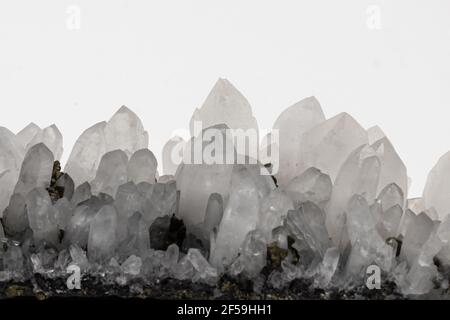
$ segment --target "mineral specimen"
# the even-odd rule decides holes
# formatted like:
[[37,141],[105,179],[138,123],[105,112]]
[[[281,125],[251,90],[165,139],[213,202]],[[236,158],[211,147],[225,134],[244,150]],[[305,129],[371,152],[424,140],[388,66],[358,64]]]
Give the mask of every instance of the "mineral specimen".
[[[34,291],[44,279],[52,283],[65,283],[68,270],[79,270],[86,282],[96,278],[95,287],[108,291],[129,286],[130,292],[162,294],[175,283],[183,287],[181,297],[191,288],[196,288],[202,298],[225,297],[237,287],[260,294],[270,290],[300,297],[320,291],[320,297],[357,297],[371,270],[379,270],[380,282],[392,291],[390,297],[407,297],[412,296],[448,298],[450,258],[450,153],[444,155],[430,173],[422,198],[408,199],[408,178],[405,166],[386,135],[376,126],[366,130],[345,112],[327,120],[318,101],[313,97],[304,99],[283,111],[261,145],[256,141],[256,153],[239,149],[239,133],[251,131],[259,135],[259,129],[249,103],[227,80],[221,79],[216,84],[201,108],[195,110],[191,120],[191,139],[187,142],[178,137],[171,139],[162,150],[162,171],[148,144],[148,135],[137,115],[126,107],[120,108],[108,122],[101,122],[84,131],[75,144],[63,172],[60,162],[63,150],[62,136],[55,125],[42,129],[31,123],[16,135],[0,126],[0,283],[32,283]],[[197,120],[202,122],[201,131],[195,131]]]

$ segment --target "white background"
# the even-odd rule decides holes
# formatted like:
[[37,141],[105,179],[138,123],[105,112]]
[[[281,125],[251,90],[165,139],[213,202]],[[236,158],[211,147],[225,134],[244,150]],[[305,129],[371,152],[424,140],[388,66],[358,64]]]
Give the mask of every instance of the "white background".
[[[218,77],[227,78],[247,97],[262,129],[270,128],[281,111],[304,97],[316,95],[328,118],[344,110],[351,114],[366,128],[378,124],[390,138],[406,165],[413,182],[410,196],[421,194],[427,174],[440,156],[450,149],[450,0],[387,0],[383,1],[347,0],[312,1],[214,0],[127,0],[73,0],[0,0],[0,124],[16,132],[32,121],[43,127],[55,122],[63,134],[66,160],[73,144],[82,131],[96,122],[106,120],[124,103],[139,115],[150,135],[150,147],[158,157],[161,148],[176,128],[187,128],[194,108],[200,106]],[[69,9],[72,4],[81,10],[79,29],[68,27]],[[369,8],[374,5],[380,10],[380,29],[368,28]]]

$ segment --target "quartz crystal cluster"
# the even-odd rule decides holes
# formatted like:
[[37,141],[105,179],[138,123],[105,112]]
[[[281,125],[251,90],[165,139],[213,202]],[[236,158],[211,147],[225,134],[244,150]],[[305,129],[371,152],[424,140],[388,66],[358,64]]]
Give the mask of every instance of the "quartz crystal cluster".
[[[67,278],[71,266],[78,267],[82,276],[100,276],[106,285],[113,283],[120,285],[133,281],[151,284],[168,278],[220,288],[219,282],[224,278],[251,281],[254,291],[267,287],[282,289],[297,279],[307,280],[313,288],[347,290],[366,285],[372,270],[377,270],[381,288],[387,283],[393,284],[401,295],[420,295],[436,292],[446,294],[449,285],[450,251],[450,153],[443,156],[430,173],[422,198],[408,199],[408,178],[406,168],[390,141],[377,126],[366,130],[346,112],[327,119],[315,97],[307,98],[284,110],[274,122],[273,131],[263,141],[267,142],[277,132],[278,140],[258,146],[259,152],[277,153],[269,164],[260,161],[197,163],[188,160],[198,143],[206,150],[212,142],[201,138],[210,127],[232,148],[215,149],[214,158],[238,159],[239,155],[227,133],[228,129],[254,130],[259,139],[258,125],[247,99],[227,80],[219,79],[201,108],[195,110],[190,123],[192,138],[188,141],[174,136],[162,149],[162,166],[149,148],[149,136],[138,116],[125,106],[121,107],[109,121],[97,123],[83,132],[76,142],[64,167],[59,163],[63,150],[62,135],[55,125],[42,129],[32,123],[16,134],[0,127],[0,281],[25,281],[38,275],[48,278]],[[197,136],[193,129],[195,120],[203,122],[203,131]],[[253,160],[246,153],[244,159]]]

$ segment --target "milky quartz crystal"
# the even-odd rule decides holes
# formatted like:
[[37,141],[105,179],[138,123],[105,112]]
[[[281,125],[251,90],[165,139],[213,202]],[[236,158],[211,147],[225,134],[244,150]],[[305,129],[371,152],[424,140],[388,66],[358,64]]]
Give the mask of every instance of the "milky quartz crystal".
[[96,124],[85,131],[76,142],[68,160],[65,169],[71,176],[77,185],[87,181],[94,179],[97,169],[104,154],[108,152],[120,149],[130,156],[138,150],[148,148],[148,143],[149,139],[148,134],[144,129],[141,121],[136,114],[123,105],[113,116],[108,122],[101,122]]
[[[390,141],[389,141],[387,137],[384,137],[379,140],[370,146],[376,151],[378,157],[380,161],[381,167],[379,181],[377,191],[378,194],[385,186],[389,184],[394,183],[402,190],[403,194],[407,194],[408,188],[408,179],[405,165],[396,152]],[[406,204],[402,204],[403,207]],[[404,200],[406,201],[406,197]]]
[[158,164],[156,159],[154,155],[150,150],[146,149],[142,149],[135,152],[130,158],[127,169],[128,179],[129,181],[133,181],[136,185],[142,182],[154,183],[156,179],[157,175],[157,168]]
[[303,134],[317,125],[325,121],[325,117],[319,103],[315,97],[309,97],[297,103],[283,111],[274,123],[273,128],[279,132],[279,143],[280,167],[277,177],[281,185],[285,184],[298,174],[297,166],[299,160],[300,162],[302,155],[302,151],[300,143]]
[[[54,279],[67,278],[67,267],[79,267],[81,272],[99,280],[109,288],[133,283],[133,290],[138,290],[143,283],[151,287],[166,277],[214,287],[214,294],[220,296],[224,275],[252,285],[257,294],[267,289],[296,290],[290,283],[297,279],[308,281],[310,288],[336,292],[364,292],[369,268],[379,267],[381,271],[381,294],[388,281],[398,295],[429,295],[447,298],[448,272],[450,265],[450,178],[450,154],[445,154],[430,172],[422,197],[409,199],[406,167],[388,138],[380,127],[363,128],[349,115],[343,112],[327,120],[317,99],[313,97],[306,98],[283,111],[263,140],[259,141],[259,129],[248,100],[229,82],[220,78],[201,107],[195,110],[190,123],[191,137],[188,141],[176,136],[164,145],[161,164],[148,147],[148,134],[138,116],[124,105],[108,121],[97,123],[82,133],[76,142],[62,173],[54,160],[61,160],[63,149],[62,136],[55,124],[43,129],[32,123],[16,134],[0,127],[0,249],[0,283],[8,280],[33,281],[34,273]],[[256,136],[256,150],[241,150],[236,131],[252,129]]]
[[335,245],[345,247],[348,241],[345,236],[345,227],[346,223],[345,218],[346,211],[349,200],[356,194],[362,195],[369,203],[373,202],[376,196],[376,192],[378,184],[380,171],[380,162],[378,158],[370,153],[367,145],[363,145],[352,152],[342,166],[336,178],[331,198],[326,208],[327,214],[326,225]]
[[[180,215],[188,226],[197,225],[203,222],[209,197],[211,193],[217,193],[221,195],[223,199],[228,200],[232,173],[234,164],[227,164],[227,157],[231,155],[231,159],[235,159],[235,152],[233,142],[226,132],[229,127],[222,125],[217,125],[204,130],[200,136],[192,139],[187,145],[183,159],[183,163],[179,166],[175,177],[177,188],[180,192]],[[200,164],[196,163],[195,158],[197,154],[196,146],[203,146],[202,150],[207,150],[207,147],[213,142],[203,141],[203,137],[208,131],[208,129],[218,130],[224,142],[224,146],[222,150],[215,150],[217,159],[220,160],[205,164],[201,152],[200,155]],[[195,182],[195,189],[191,184]]]
[[128,172],[127,168],[128,164],[128,158],[125,152],[121,150],[116,150],[107,153],[102,157],[97,173],[94,179],[91,184],[93,194],[104,193],[115,196],[118,187],[123,183],[127,182],[128,178]]
[[93,180],[102,157],[106,152],[106,142],[104,134],[104,129],[106,125],[106,122],[100,122],[89,128],[83,132],[76,142],[68,160],[65,169],[71,176],[77,185]]
[[55,124],[45,128],[38,131],[28,143],[25,150],[28,150],[32,147],[37,144],[42,143],[47,146],[53,155],[55,160],[60,160],[63,152],[63,136]]
[[0,194],[0,213],[5,209],[14,190],[14,187],[17,181],[24,155],[24,150],[19,139],[10,131],[6,128],[0,127],[0,182],[2,191]]
[[235,257],[248,232],[256,228],[258,221],[261,202],[263,198],[268,195],[268,191],[258,179],[264,179],[252,173],[250,169],[243,165],[236,165],[232,172],[231,191],[229,200],[224,212],[215,241],[215,249],[211,254],[211,261],[213,265],[219,268],[225,265],[230,264]]
[[351,116],[346,113],[342,113],[317,125],[303,134],[300,143],[301,156],[298,160],[294,176],[300,174],[310,167],[314,167],[329,175],[333,182],[335,180],[341,166],[348,157],[350,153],[360,146],[368,142],[367,133]]
[[450,182],[447,176],[450,171],[450,151],[440,158],[436,165],[433,167],[428,176],[424,190],[423,195],[424,206],[427,208],[433,207],[438,213],[439,218],[442,219],[450,213],[450,198],[447,191],[450,187]]
[[30,123],[20,131],[18,132],[16,136],[18,141],[21,145],[24,150],[29,144],[34,137],[42,130],[39,126],[34,123]]
[[196,109],[191,119],[190,124],[191,135],[195,136],[194,127],[194,122],[201,122],[202,128],[206,128],[223,123],[232,129],[254,130],[257,134],[259,130],[256,118],[253,116],[251,106],[245,97],[226,79],[219,79],[216,83],[203,104],[200,109]]
[[88,246],[88,256],[90,260],[99,262],[106,261],[111,258],[114,254],[117,244],[116,230],[118,221],[117,217],[117,213],[114,207],[107,205],[102,208],[95,216],[90,224]]
[[39,143],[30,148],[26,154],[21,167],[18,180],[13,193],[19,193],[25,196],[34,188],[42,187],[45,188],[49,186],[52,173],[54,157],[52,153],[44,143]]

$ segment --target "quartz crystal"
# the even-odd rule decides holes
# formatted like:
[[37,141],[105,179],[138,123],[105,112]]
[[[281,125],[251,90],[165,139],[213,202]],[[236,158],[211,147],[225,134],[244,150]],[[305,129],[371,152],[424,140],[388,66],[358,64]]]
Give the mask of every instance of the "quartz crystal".
[[125,106],[122,106],[105,125],[104,132],[106,144],[106,152],[121,149],[130,157],[135,152],[139,150],[148,148],[149,139],[148,134],[144,129],[142,122],[135,113]]
[[63,138],[61,133],[54,123],[53,125],[38,131],[27,145],[25,150],[28,150],[34,146],[41,143],[45,145],[52,153],[55,160],[60,160],[63,153]]
[[105,206],[94,216],[90,225],[88,245],[88,254],[89,260],[99,262],[108,261],[114,254],[117,244],[117,238],[116,233],[118,221],[116,211],[113,206]]
[[76,185],[80,185],[85,182],[89,182],[94,179],[99,165],[103,155],[106,153],[106,142],[104,134],[104,130],[107,122],[100,122],[85,130],[76,142],[65,167],[65,171],[69,173],[73,179]]
[[273,129],[279,130],[279,144],[280,168],[276,178],[282,186],[287,183],[298,174],[297,165],[302,156],[302,151],[300,144],[300,140],[303,134],[317,125],[325,121],[325,117],[319,103],[315,97],[309,97],[297,103],[283,111],[274,123]]
[[92,192],[93,194],[104,193],[114,196],[116,193],[119,186],[127,182],[127,170],[128,160],[127,156],[125,152],[120,150],[116,150],[107,153],[103,156],[101,161],[96,175],[94,179],[91,184]]
[[380,174],[377,192],[378,193],[389,184],[394,183],[401,189],[404,195],[407,194],[408,188],[408,179],[405,165],[398,155],[393,146],[386,136],[379,140],[370,146],[376,151],[376,152],[381,164]]
[[27,126],[17,133],[17,139],[21,145],[23,149],[25,149],[36,135],[42,131],[42,130],[39,126],[34,123],[31,123],[27,125]]
[[155,157],[151,151],[147,149],[142,149],[135,152],[131,157],[128,163],[127,171],[128,173],[128,180],[132,181],[136,184],[143,182],[154,183],[156,179],[157,173],[157,161]]
[[254,177],[250,169],[244,165],[236,165],[232,172],[231,193],[220,224],[216,241],[215,239],[216,246],[211,254],[211,261],[214,266],[218,268],[230,264],[237,254],[248,232],[255,229],[258,223],[259,211],[262,198],[267,195],[267,190],[262,189],[258,189],[258,180],[262,177]]
[[52,153],[42,142],[30,148],[27,153],[21,167],[19,178],[14,190],[14,193],[18,193],[26,196],[32,190],[36,188],[46,188],[49,186],[52,174],[53,164],[54,157]]
[[251,106],[245,97],[226,79],[219,79],[214,86],[200,109],[196,109],[191,119],[190,123],[191,135],[195,137],[194,128],[194,122],[201,122],[202,128],[206,128],[223,123],[232,129],[241,129],[246,130],[251,129],[258,133],[258,125],[255,117],[253,116]]
[[311,201],[322,207],[330,200],[332,191],[332,183],[330,177],[319,170],[315,168],[310,168],[290,181],[285,188],[286,192],[295,203],[301,203],[307,201]]
[[0,127],[0,183],[2,192],[0,194],[0,217],[8,204],[9,200],[13,193],[18,178],[21,165],[24,155],[24,150],[19,139],[10,131],[6,128]]
[[327,215],[326,222],[327,228],[336,246],[346,247],[347,241],[345,234],[345,222],[344,217],[348,202],[355,194],[362,195],[368,203],[372,203],[375,198],[379,179],[380,167],[380,163],[379,159],[368,151],[367,145],[359,147],[351,153],[341,168],[336,179],[330,201],[327,206]]
[[36,242],[43,242],[54,245],[58,244],[58,232],[55,209],[52,205],[50,197],[46,189],[42,187],[33,189],[33,190],[27,194],[26,200],[27,211],[30,228],[33,230],[33,235]]
[[450,171],[450,151],[440,158],[436,165],[433,167],[428,176],[425,187],[423,193],[423,197],[424,205],[427,209],[432,207],[437,210],[438,215],[441,220],[450,213],[450,198],[448,195],[448,191],[450,187],[450,180],[446,177]]
[[[231,159],[235,159],[233,144],[226,132],[227,126],[218,125],[204,130],[201,136],[191,140],[187,145],[184,155],[184,162],[179,166],[175,177],[177,188],[180,192],[180,216],[188,226],[194,226],[203,223],[210,194],[217,193],[221,195],[224,199],[228,199],[233,168],[233,164],[226,164],[227,154],[227,148],[231,145]],[[203,151],[211,143],[204,142],[202,138],[208,129],[214,129],[219,131],[224,141],[224,150],[216,150],[216,156],[223,160],[220,164],[194,164],[191,158],[195,158],[195,153],[192,157],[196,145],[203,145]],[[195,188],[191,187],[193,182],[195,182]]]
[[329,175],[333,182],[336,178],[341,166],[348,157],[350,153],[360,146],[368,143],[367,133],[351,116],[346,113],[342,113],[321,123],[304,133],[300,141],[299,150],[301,150],[301,156],[298,160],[295,172],[293,176],[300,174],[310,167],[314,167]]

